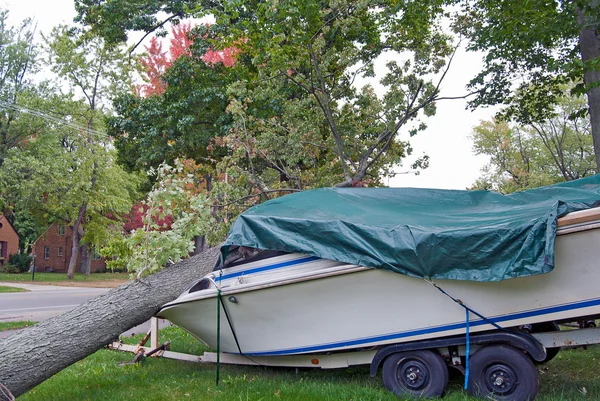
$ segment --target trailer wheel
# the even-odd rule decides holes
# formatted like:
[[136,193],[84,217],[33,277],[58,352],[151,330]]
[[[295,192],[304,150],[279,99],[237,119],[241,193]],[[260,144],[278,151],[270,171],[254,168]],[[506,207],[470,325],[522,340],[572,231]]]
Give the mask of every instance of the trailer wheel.
[[490,345],[482,348],[470,357],[470,376],[468,384],[468,393],[473,396],[490,398],[496,400],[510,401],[533,400],[539,389],[539,377],[537,369],[529,357],[522,352],[508,345]]
[[393,354],[386,358],[383,365],[382,374],[384,386],[390,391],[400,397],[405,397],[407,396],[429,398],[442,396],[448,384],[448,370],[446,364],[439,354],[426,350],[417,351],[403,352]]
[[[537,323],[532,325],[532,333],[539,333],[555,331],[560,331],[560,328],[558,324],[554,322],[547,322],[543,323]],[[551,348],[546,348],[547,353],[547,357],[542,361],[537,364],[543,364],[548,362],[554,358],[558,354],[562,347],[555,347]]]

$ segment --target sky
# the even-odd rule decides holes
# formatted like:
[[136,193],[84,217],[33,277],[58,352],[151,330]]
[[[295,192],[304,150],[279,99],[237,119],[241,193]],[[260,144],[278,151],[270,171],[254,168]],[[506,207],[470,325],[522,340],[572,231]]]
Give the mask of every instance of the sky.
[[[466,100],[446,100],[438,103],[436,115],[423,120],[429,128],[410,139],[413,150],[413,158],[426,154],[430,157],[430,166],[419,174],[399,174],[385,182],[390,186],[451,189],[465,189],[471,186],[480,175],[480,170],[488,161],[487,156],[475,156],[472,150],[472,142],[469,138],[473,128],[481,121],[491,119],[495,111],[488,109],[479,109],[473,112],[466,110]],[[73,0],[0,0],[0,5],[9,11],[9,23],[13,25],[30,16],[36,20],[39,32],[47,33],[55,26],[62,23],[69,24],[75,15]],[[441,96],[460,96],[466,93],[465,84],[477,74],[481,66],[481,55],[459,50],[441,87]],[[409,170],[410,158],[402,166],[398,166],[395,171],[401,173]],[[408,128],[400,133],[402,139],[408,139]]]

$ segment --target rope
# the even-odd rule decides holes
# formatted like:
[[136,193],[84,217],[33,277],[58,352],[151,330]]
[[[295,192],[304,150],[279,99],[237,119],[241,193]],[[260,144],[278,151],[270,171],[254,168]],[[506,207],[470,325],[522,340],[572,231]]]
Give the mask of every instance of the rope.
[[496,328],[500,330],[507,330],[493,321],[477,312],[472,309],[464,304],[461,300],[454,297],[449,294],[439,286],[432,281],[428,278],[424,276],[424,280],[439,290],[443,294],[461,306],[465,309],[466,316],[465,320],[466,332],[466,341],[465,374],[464,389],[467,390],[470,373],[469,358],[470,360],[470,324],[469,313],[472,313],[486,322],[490,324]]
[[[241,349],[236,333],[234,329],[227,309],[225,305],[221,299],[221,304],[227,320],[228,324],[230,328],[240,355],[245,356]],[[220,299],[221,295],[220,292],[219,290],[218,296]]]
[[500,330],[507,330],[500,326],[492,320],[484,316],[467,306],[459,299],[453,297],[440,287],[429,279],[430,278],[425,277],[424,280],[436,288],[442,293],[461,306],[467,310],[491,325]]

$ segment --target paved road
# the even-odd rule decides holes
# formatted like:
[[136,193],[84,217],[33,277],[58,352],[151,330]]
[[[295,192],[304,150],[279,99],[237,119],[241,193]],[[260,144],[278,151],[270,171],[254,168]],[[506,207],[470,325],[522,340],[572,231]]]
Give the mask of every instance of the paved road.
[[[7,293],[0,293],[0,322],[17,321],[24,321],[28,320],[38,322],[63,313],[74,308],[84,302],[101,294],[108,292],[111,288],[94,288],[72,287],[48,286],[14,283],[4,283],[0,282],[0,286],[8,286],[24,288],[31,292]],[[128,331],[122,335],[131,335],[139,333],[145,333],[149,328],[149,322],[148,322]],[[5,331],[0,333],[0,338],[6,338],[15,331]],[[161,326],[165,325],[164,321]]]
[[5,293],[0,293],[0,322],[29,320],[34,321],[41,321],[65,312],[92,298],[109,291],[109,288],[92,288],[72,287],[44,286],[27,284],[9,283],[0,283],[0,286],[8,286],[24,288],[31,292]]

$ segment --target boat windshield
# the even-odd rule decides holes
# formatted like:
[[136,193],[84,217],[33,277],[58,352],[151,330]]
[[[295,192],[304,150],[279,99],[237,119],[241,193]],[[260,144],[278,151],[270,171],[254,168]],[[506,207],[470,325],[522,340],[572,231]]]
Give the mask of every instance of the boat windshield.
[[223,268],[227,268],[241,265],[266,259],[287,254],[287,252],[282,251],[264,250],[255,248],[240,246],[231,246],[228,251],[228,254],[223,263],[219,259],[213,271],[219,270]]

